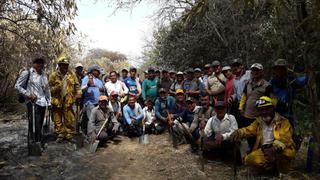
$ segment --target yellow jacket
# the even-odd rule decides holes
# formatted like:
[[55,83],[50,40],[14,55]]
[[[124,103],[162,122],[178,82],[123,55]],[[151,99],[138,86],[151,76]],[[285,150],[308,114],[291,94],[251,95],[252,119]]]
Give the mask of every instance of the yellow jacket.
[[[64,79],[64,78],[59,71],[56,71],[51,74],[49,78],[49,82],[52,98],[52,106],[54,106],[60,108],[66,108],[70,107],[75,103],[77,94],[81,95],[81,92],[80,85],[76,76],[72,71],[68,71],[66,75],[65,76],[65,80]],[[65,86],[64,83],[64,81],[65,82]]]
[[[295,149],[295,145],[292,138],[293,132],[293,130],[289,121],[289,120],[276,113],[275,118],[272,123],[273,129],[274,140],[273,145],[275,147],[282,150],[283,154],[284,155],[290,158],[294,157],[296,153]],[[248,137],[256,137],[256,141],[253,150],[255,150],[261,147],[262,140],[263,136],[262,125],[263,121],[259,116],[252,124],[247,127],[242,128],[238,130],[239,133],[241,138]]]

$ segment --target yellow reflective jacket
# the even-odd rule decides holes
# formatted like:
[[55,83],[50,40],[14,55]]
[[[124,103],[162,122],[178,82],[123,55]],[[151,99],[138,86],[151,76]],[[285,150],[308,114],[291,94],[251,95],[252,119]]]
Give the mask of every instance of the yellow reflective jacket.
[[[76,99],[76,94],[81,94],[81,92],[80,85],[76,76],[72,71],[68,71],[64,78],[59,71],[56,71],[51,74],[49,78],[49,82],[52,98],[52,103],[51,101],[52,106],[60,108],[66,108],[70,107],[75,103]],[[64,86],[64,82],[66,83]]]
[[[293,132],[293,130],[289,120],[282,116],[277,113],[276,112],[275,118],[272,123],[273,129],[274,140],[273,145],[275,147],[282,150],[283,154],[284,155],[290,158],[294,157],[296,153],[295,149],[295,145],[292,138]],[[253,150],[255,150],[261,147],[263,138],[263,133],[262,129],[263,125],[263,121],[259,116],[252,124],[247,127],[242,128],[238,130],[239,133],[241,138],[248,137],[256,137],[256,141]]]

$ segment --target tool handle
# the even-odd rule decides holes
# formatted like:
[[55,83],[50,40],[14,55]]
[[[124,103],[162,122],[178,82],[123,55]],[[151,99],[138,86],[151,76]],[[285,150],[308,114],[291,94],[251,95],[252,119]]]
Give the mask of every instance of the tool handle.
[[109,120],[109,117],[107,117],[102,126],[99,130],[97,135],[96,138],[99,137],[100,134],[105,126]]

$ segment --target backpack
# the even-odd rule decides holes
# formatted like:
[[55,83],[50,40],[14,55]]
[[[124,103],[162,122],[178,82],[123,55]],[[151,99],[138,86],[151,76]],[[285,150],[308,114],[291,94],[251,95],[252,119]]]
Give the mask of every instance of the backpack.
[[[30,70],[24,69],[22,69],[17,76],[15,82],[16,85],[17,81],[21,75],[24,70],[27,70],[28,72],[27,80],[26,80],[25,84],[22,85],[22,88],[27,89],[28,82],[30,78]],[[17,94],[17,99],[19,103],[24,103],[25,101],[25,96],[19,92]]]

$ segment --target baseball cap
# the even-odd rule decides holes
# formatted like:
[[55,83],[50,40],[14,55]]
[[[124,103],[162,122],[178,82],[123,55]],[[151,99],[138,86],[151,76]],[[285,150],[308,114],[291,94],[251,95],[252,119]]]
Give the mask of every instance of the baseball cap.
[[147,72],[149,73],[154,72],[155,72],[155,69],[151,68],[149,68]]
[[186,100],[186,102],[195,102],[194,98],[190,97],[189,96]]
[[124,70],[123,68],[121,72],[125,72],[124,71],[128,72],[128,71],[125,67]]
[[108,99],[108,97],[104,95],[102,95],[99,97],[99,101],[107,101]]
[[184,94],[184,91],[181,89],[177,89],[175,93],[178,94]]
[[130,67],[129,71],[137,71],[136,67]]
[[76,63],[75,66],[75,68],[79,67],[83,67],[84,66],[80,63]]
[[164,69],[163,68],[162,73],[168,73],[168,70]]
[[242,59],[238,58],[234,59],[233,59],[231,63],[231,66],[233,66],[238,64],[242,64]]
[[225,107],[225,105],[224,101],[217,101],[214,106],[214,107],[218,108],[221,107],[219,108],[224,107]]
[[176,72],[172,70],[168,72],[170,73],[168,74],[176,74]]
[[204,68],[210,68],[212,66],[209,64],[205,64]]
[[196,68],[195,67],[194,72],[201,72],[201,69],[200,68]]
[[184,73],[180,71],[179,72],[178,71],[176,75],[184,75]]
[[163,88],[160,88],[159,90],[159,94],[161,92],[165,92],[167,91]]
[[288,65],[287,61],[284,59],[278,59],[274,62],[273,67],[279,66],[280,68],[280,66],[285,67],[289,66]]
[[220,66],[221,65],[220,61],[216,60],[212,62],[212,66]]
[[254,63],[251,67],[250,69],[257,68],[255,69],[263,70],[263,65],[259,63]]
[[231,67],[229,66],[225,66],[222,68],[222,72],[223,71],[231,70]]

